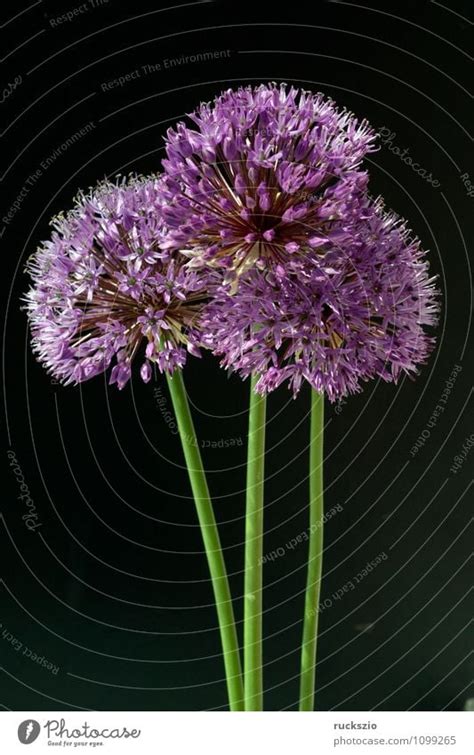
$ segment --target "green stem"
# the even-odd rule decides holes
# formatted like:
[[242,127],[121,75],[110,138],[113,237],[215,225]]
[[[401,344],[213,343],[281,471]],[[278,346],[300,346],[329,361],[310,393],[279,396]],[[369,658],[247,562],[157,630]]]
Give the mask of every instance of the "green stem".
[[255,386],[258,378],[252,376],[250,390],[247,468],[245,551],[244,612],[244,673],[245,711],[261,711],[263,707],[262,653],[262,571],[263,537],[264,473],[266,398],[255,393]]
[[176,369],[172,376],[167,374],[167,381],[178,425],[182,445],[207,557],[215,599],[223,651],[229,701],[231,711],[244,711],[244,699],[241,666],[238,641],[228,579],[218,531],[202,461],[181,371]]
[[313,391],[312,396],[310,436],[309,506],[310,520],[307,583],[306,587],[303,631],[301,655],[300,698],[299,711],[314,711],[315,676],[319,609],[323,553],[323,441],[324,419],[324,395]]

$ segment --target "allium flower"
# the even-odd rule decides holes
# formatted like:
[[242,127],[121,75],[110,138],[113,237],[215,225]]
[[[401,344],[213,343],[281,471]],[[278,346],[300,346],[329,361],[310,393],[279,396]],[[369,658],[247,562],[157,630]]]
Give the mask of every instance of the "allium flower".
[[27,308],[33,339],[33,348],[39,359],[55,377],[66,384],[84,381],[106,370],[115,358],[110,378],[121,390],[130,378],[132,361],[139,354],[142,360],[141,377],[147,383],[151,376],[151,362],[156,362],[160,371],[172,371],[184,365],[187,351],[197,355],[195,322],[206,295],[204,277],[185,267],[158,248],[158,234],[161,222],[158,194],[160,178],[122,180],[118,185],[105,181],[87,195],[79,195],[71,212],[53,219],[53,237],[41,246],[29,261],[27,269],[33,280],[33,286],[26,295]]
[[361,382],[377,376],[395,383],[401,373],[416,373],[416,365],[425,361],[434,341],[423,331],[423,326],[435,324],[438,307],[434,278],[429,278],[428,266],[418,242],[395,216],[384,211],[382,201],[371,202],[368,198],[359,205],[357,219],[345,225],[339,241],[326,244],[322,254],[264,273],[255,268],[242,275],[237,293],[233,294],[225,285],[207,308],[203,321],[206,345],[223,357],[221,364],[245,377],[253,373],[261,376],[256,387],[260,393],[269,392],[286,380],[296,395],[304,378],[319,392],[325,392],[331,401],[361,389]]
[[162,248],[182,251],[197,265],[204,263],[227,269],[227,280],[235,277],[255,265],[261,269],[284,263],[291,257],[303,256],[331,240],[338,241],[337,222],[345,217],[353,199],[366,187],[367,175],[358,168],[362,158],[373,149],[375,134],[366,121],[358,122],[351,113],[337,110],[334,103],[321,95],[281,85],[269,84],[226,91],[211,104],[204,104],[190,116],[197,128],[189,128],[182,122],[168,132],[166,144],[167,159],[162,162],[165,173],[161,187],[165,226],[160,238]]

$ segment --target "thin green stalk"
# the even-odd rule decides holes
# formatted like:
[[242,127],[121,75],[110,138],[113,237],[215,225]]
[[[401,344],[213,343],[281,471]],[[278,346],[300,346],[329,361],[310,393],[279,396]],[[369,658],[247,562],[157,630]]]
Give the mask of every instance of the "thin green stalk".
[[215,599],[222,644],[230,711],[244,711],[244,697],[239,647],[228,579],[218,531],[202,461],[181,371],[177,369],[172,376],[167,375],[167,381],[178,425],[181,441],[204,543]]
[[262,566],[263,542],[264,473],[266,398],[255,393],[255,386],[258,378],[252,376],[250,388],[247,468],[245,551],[244,608],[244,673],[245,711],[261,711],[263,707],[262,651]]
[[310,526],[307,581],[306,589],[301,657],[300,698],[299,711],[314,711],[315,678],[318,624],[323,554],[323,439],[324,417],[324,395],[313,391],[312,396],[310,433],[309,502]]

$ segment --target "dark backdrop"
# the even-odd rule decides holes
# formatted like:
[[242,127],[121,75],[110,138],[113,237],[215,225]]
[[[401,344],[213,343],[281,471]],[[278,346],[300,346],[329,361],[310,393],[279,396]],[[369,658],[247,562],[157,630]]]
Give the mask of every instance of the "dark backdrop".
[[[146,386],[137,379],[121,394],[101,377],[78,388],[56,386],[31,356],[20,298],[28,283],[22,267],[39,240],[47,238],[49,216],[70,205],[73,195],[106,175],[159,170],[166,127],[226,86],[274,80],[323,91],[382,131],[384,143],[370,161],[372,191],[407,218],[427,249],[444,294],[437,348],[416,382],[404,380],[396,387],[374,382],[361,394],[326,412],[326,509],[334,511],[326,523],[317,703],[320,709],[461,709],[469,696],[468,571],[473,425],[469,418],[472,363],[468,343],[471,310],[468,214],[473,200],[474,169],[468,163],[468,2],[412,2],[408,3],[294,2],[279,10],[277,3],[171,2],[161,10],[155,3],[91,0],[62,3],[46,0],[9,9],[2,48],[5,59],[3,181],[5,195],[1,235],[5,301],[3,466],[6,492],[3,503],[1,607],[2,705],[7,709],[224,709],[225,687],[207,566],[166,389],[161,378]],[[307,448],[309,392],[304,390],[295,402],[284,387],[269,398],[265,551],[279,554],[265,565],[265,697],[267,709],[295,708],[306,546],[290,544],[307,526]],[[228,560],[239,622],[241,618],[247,384],[226,376],[211,357],[190,362],[185,374]],[[31,519],[17,479],[26,485],[35,508]],[[216,52],[214,59],[196,63],[192,55]],[[112,87],[110,81],[129,75],[123,85]],[[76,9],[69,21],[57,18]]]

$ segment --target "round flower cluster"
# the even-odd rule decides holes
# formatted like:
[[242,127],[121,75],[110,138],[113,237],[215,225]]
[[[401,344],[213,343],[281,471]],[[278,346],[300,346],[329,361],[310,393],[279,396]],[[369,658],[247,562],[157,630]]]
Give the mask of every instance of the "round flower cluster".
[[368,176],[358,168],[362,158],[374,148],[375,134],[366,121],[358,122],[349,112],[339,112],[329,99],[282,85],[263,85],[226,91],[211,105],[203,105],[190,117],[198,129],[188,128],[183,122],[168,131],[162,188],[166,203],[163,209],[164,226],[161,241],[162,248],[178,250],[191,258],[195,265],[204,264],[221,267],[228,271],[226,280],[253,268],[264,269],[273,263],[285,265],[291,257],[308,251],[338,237],[337,221],[349,212],[353,197],[365,189]]
[[189,258],[191,268],[218,268],[222,282],[204,312],[202,322],[203,344],[222,357],[222,366],[243,376],[258,375],[257,391],[269,392],[286,380],[296,395],[304,379],[332,400],[359,390],[362,381],[375,377],[396,381],[401,372],[414,373],[417,365],[424,362],[434,343],[422,326],[436,324],[437,294],[420,246],[400,220],[384,210],[381,200],[372,201],[367,190],[367,173],[359,168],[362,158],[374,149],[374,130],[319,95],[273,84],[229,90],[190,116],[195,128],[180,123],[168,131],[162,188],[164,202],[161,247]]
[[39,358],[54,376],[66,384],[84,381],[106,370],[115,361],[109,380],[121,389],[129,381],[133,357],[141,355],[141,377],[148,383],[152,373],[151,363],[155,362],[160,370],[171,372],[185,363],[187,350],[198,356],[196,321],[208,294],[206,280],[182,264],[184,260],[173,258],[158,247],[158,236],[161,224],[158,177],[123,180],[116,184],[105,181],[89,194],[77,196],[74,209],[54,219],[52,239],[41,246],[29,261],[27,269],[33,280],[33,286],[26,295],[27,307],[33,338],[33,348]]
[[332,400],[356,391],[371,377],[395,382],[401,373],[415,373],[434,345],[424,327],[436,324],[439,296],[420,245],[401,221],[367,193],[367,173],[361,169],[362,158],[375,149],[373,129],[322,96],[281,85],[270,84],[227,91],[189,116],[193,125],[180,124],[168,131],[162,176],[102,184],[87,196],[80,195],[72,212],[55,219],[52,239],[41,246],[28,266],[34,282],[27,299],[35,352],[55,376],[67,383],[83,381],[103,371],[115,360],[109,381],[122,388],[130,377],[133,357],[142,355],[141,378],[150,380],[152,361],[168,373],[184,365],[187,351],[199,356],[199,346],[212,350],[228,370],[259,377],[257,389],[264,394],[286,381],[296,396],[304,379]]
[[425,334],[423,326],[435,324],[437,308],[435,299],[434,280],[430,279],[419,243],[393,214],[386,213],[380,201],[372,203],[367,198],[358,222],[346,227],[345,243],[326,245],[324,253],[308,261],[262,274],[256,270],[249,271],[241,278],[237,295],[233,295],[228,287],[221,287],[206,310],[203,322],[206,344],[222,357],[222,364],[231,371],[237,370],[242,376],[261,375],[255,390],[265,394],[287,380],[296,396],[305,378],[317,392],[325,392],[331,401],[360,390],[362,382],[377,376],[387,381],[396,381],[401,372],[414,373],[418,364],[424,362],[433,345],[433,339]]

